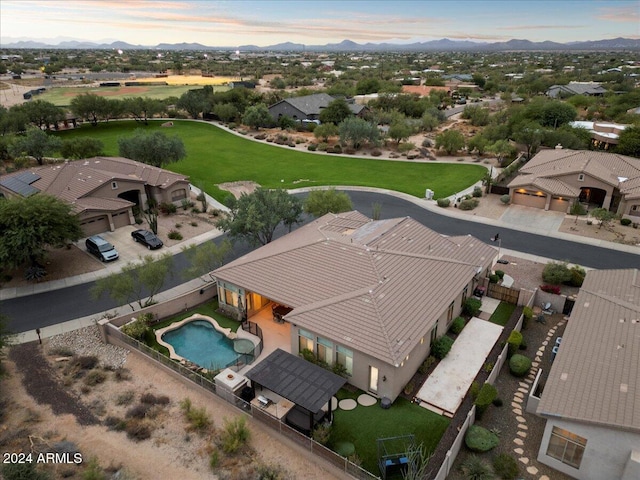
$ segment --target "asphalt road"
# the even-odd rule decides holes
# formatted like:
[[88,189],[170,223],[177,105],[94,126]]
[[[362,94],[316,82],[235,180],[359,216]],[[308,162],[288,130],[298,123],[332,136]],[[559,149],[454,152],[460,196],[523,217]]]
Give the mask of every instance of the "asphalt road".
[[[502,248],[524,252],[530,254],[569,262],[597,269],[612,268],[632,268],[640,266],[640,256],[633,254],[504,228],[498,228],[480,223],[452,218],[423,209],[408,201],[384,194],[355,191],[349,191],[355,209],[371,217],[373,203],[381,204],[381,218],[389,218],[409,216],[438,232],[447,235],[472,235],[487,243],[496,233],[500,234]],[[4,301],[0,306],[0,311],[9,317],[9,329],[18,333],[87,316],[119,307],[114,301],[105,296],[99,299],[93,299],[89,292],[94,283],[89,283],[43,293]],[[185,268],[187,263],[184,256],[181,252],[173,258],[177,273],[166,282],[163,290],[171,288],[185,281],[179,272]],[[244,243],[235,246],[229,260],[236,258],[248,252],[251,248]],[[276,237],[287,233],[287,229],[281,228],[276,233]]]

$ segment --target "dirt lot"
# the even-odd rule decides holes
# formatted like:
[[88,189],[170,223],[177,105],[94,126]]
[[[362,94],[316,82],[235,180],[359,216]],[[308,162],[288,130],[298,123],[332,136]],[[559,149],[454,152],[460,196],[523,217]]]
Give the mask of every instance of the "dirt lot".
[[[238,418],[241,414],[223,401],[195,387],[186,385],[139,356],[111,346],[98,345],[97,327],[89,327],[68,335],[65,339],[53,338],[42,347],[34,343],[14,347],[10,353],[10,360],[5,362],[9,373],[0,390],[0,452],[36,452],[68,450],[81,452],[83,463],[79,465],[43,465],[39,467],[53,473],[55,478],[81,479],[90,459],[96,458],[100,467],[110,473],[120,472],[120,479],[155,479],[159,478],[191,480],[210,478],[248,480],[257,479],[262,468],[279,473],[281,479],[333,480],[339,478],[315,461],[313,457],[249,418],[250,442],[235,454],[226,454],[220,444],[226,420]],[[188,397],[194,408],[204,408],[212,426],[197,431],[191,429],[179,404]],[[102,363],[93,368],[82,368],[73,360],[62,360],[69,349],[78,352],[98,351]],[[108,364],[115,359],[124,361],[124,368],[103,368],[102,359]],[[152,394],[157,401],[154,405],[144,405],[142,394]],[[214,470],[210,465],[211,454],[218,451],[218,463]],[[150,433],[149,439],[142,439],[145,427]],[[49,345],[59,345],[54,352],[49,351]],[[104,379],[94,384],[97,377]]]

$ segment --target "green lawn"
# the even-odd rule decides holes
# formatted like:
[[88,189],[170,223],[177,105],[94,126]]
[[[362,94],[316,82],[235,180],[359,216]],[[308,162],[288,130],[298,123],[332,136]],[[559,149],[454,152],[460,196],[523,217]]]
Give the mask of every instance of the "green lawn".
[[516,305],[504,302],[501,302],[491,316],[489,320],[491,322],[501,326],[505,326],[512,314],[516,307]]
[[362,467],[376,475],[380,474],[377,462],[377,450],[376,439],[410,434],[414,434],[416,442],[424,444],[429,452],[434,450],[449,424],[450,420],[399,397],[387,411],[379,407],[379,403],[370,407],[357,406],[354,410],[346,411],[338,409],[335,413],[331,436],[328,446],[333,449],[338,442],[350,442],[354,444],[356,453],[362,461]]
[[434,190],[436,198],[449,196],[464,189],[482,178],[486,169],[480,165],[402,162],[313,154],[296,149],[286,149],[259,142],[249,141],[206,123],[175,120],[173,128],[162,128],[160,121],[151,122],[147,127],[133,121],[117,121],[97,126],[83,125],[80,129],[64,131],[57,134],[62,138],[87,136],[98,138],[104,143],[104,154],[110,156],[118,155],[117,139],[129,135],[137,128],[160,129],[165,133],[179,136],[184,142],[188,156],[181,161],[167,166],[169,170],[189,176],[192,183],[203,186],[206,191],[218,200],[223,200],[227,194],[215,186],[219,183],[248,180],[254,181],[267,188],[293,188],[332,185],[369,186],[403,192],[422,198],[426,188]]

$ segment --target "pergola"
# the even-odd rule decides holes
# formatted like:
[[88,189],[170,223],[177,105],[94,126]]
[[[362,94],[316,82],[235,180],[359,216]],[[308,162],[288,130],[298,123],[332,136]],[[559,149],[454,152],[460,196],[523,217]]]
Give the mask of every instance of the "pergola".
[[328,415],[330,420],[332,416],[331,401],[332,396],[346,383],[346,379],[301,358],[281,350],[277,349],[245,374],[251,380],[254,386],[261,386],[294,403],[296,407],[290,411],[286,421],[302,430],[312,432],[316,419],[322,418],[322,407],[328,403]]

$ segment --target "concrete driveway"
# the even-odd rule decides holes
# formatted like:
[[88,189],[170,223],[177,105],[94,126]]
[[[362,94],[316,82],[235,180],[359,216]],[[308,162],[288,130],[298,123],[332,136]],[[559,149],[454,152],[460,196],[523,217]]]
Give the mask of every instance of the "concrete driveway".
[[565,213],[553,211],[547,211],[536,208],[517,205],[510,205],[500,218],[500,221],[505,222],[509,226],[514,228],[535,229],[537,233],[542,235],[553,232],[557,232],[565,217]]

